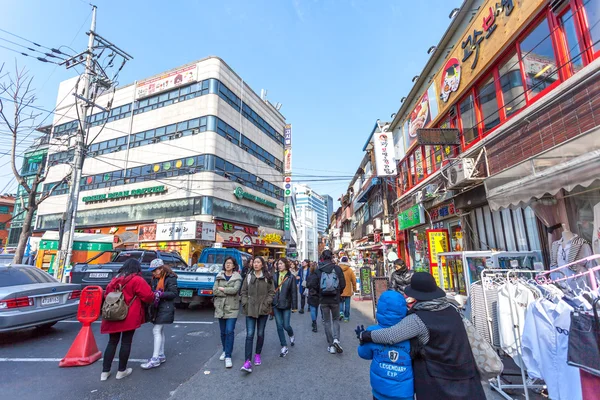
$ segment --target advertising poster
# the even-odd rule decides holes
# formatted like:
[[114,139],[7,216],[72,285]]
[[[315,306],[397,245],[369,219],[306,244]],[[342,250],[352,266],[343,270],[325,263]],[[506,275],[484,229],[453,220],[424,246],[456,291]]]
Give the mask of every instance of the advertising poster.
[[292,172],[292,150],[293,149],[289,148],[284,150],[284,173],[287,174],[291,174]]
[[176,87],[195,82],[197,79],[197,65],[195,64],[185,67],[139,82],[136,89],[136,100],[153,94],[172,89]]
[[408,151],[417,141],[417,130],[423,128],[427,128],[431,123],[439,114],[439,108],[435,86],[433,83],[426,92],[425,92],[417,103],[405,125],[404,136],[405,134],[405,150]]
[[184,222],[160,223],[156,225],[156,240],[161,241],[188,240],[196,238],[196,221],[186,221]]
[[156,228],[157,228],[156,224],[149,224],[147,225],[140,225],[138,231],[138,240],[139,242],[146,241],[155,241],[156,239]]
[[395,151],[392,132],[378,132],[380,133],[375,133],[373,137],[377,176],[395,176],[397,173],[395,157]]
[[[449,232],[445,229],[431,229],[426,231],[427,242],[429,249],[430,272],[435,278],[437,285],[441,287],[438,264],[438,253],[448,252],[450,247],[449,240]],[[442,272],[443,278],[447,286],[449,284],[448,277],[448,273],[445,268],[442,268]]]

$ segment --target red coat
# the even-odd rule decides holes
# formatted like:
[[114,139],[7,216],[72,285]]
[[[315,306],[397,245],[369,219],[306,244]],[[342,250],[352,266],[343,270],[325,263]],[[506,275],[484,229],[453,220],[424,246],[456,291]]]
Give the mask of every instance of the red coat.
[[[123,292],[125,300],[130,305],[126,319],[122,321],[110,321],[102,320],[101,325],[101,334],[107,334],[121,332],[138,329],[145,321],[145,313],[142,303],[151,303],[154,299],[154,294],[149,285],[140,275],[135,275],[124,277],[117,277],[112,280],[106,288],[105,295],[115,290],[118,285],[123,285]],[[132,303],[133,296],[137,296],[133,302]]]

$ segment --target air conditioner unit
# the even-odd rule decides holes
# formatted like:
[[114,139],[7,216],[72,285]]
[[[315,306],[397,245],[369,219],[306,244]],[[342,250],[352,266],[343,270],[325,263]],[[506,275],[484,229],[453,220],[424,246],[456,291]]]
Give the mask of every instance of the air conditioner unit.
[[152,139],[152,143],[157,143],[161,141],[161,139],[156,137]]
[[374,226],[372,224],[368,224],[366,230],[367,228],[367,234],[373,234],[374,232]]
[[373,221],[374,223],[374,229],[377,230],[381,230],[382,226],[382,222],[381,219],[378,218]]
[[183,132],[179,132],[173,137],[177,138],[181,138],[183,136]]
[[199,132],[199,130],[197,129],[192,129],[191,134],[194,135],[198,134]]
[[476,171],[474,159],[470,158],[464,158],[455,163],[451,164],[448,168],[446,174],[448,181],[448,189],[463,188],[477,181],[474,179]]
[[386,235],[390,234],[390,224],[386,224],[388,223],[384,224],[383,223],[382,229],[382,233],[383,231],[384,235]]

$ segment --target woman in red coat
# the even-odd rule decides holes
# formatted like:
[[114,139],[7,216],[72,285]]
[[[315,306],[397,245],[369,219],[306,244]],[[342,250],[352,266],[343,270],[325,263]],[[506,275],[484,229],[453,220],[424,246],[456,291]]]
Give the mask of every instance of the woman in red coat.
[[149,285],[141,276],[141,266],[139,260],[129,259],[123,265],[118,272],[117,276],[110,282],[105,291],[105,296],[121,286],[125,302],[129,305],[128,313],[125,319],[121,321],[112,321],[102,320],[101,327],[101,333],[111,335],[104,353],[103,368],[101,375],[101,381],[107,380],[110,375],[111,366],[116,352],[117,346],[121,340],[119,355],[119,365],[116,379],[123,379],[132,373],[132,368],[126,368],[131,349],[132,339],[135,332],[145,321],[145,315],[143,303],[152,303],[154,299],[154,294]]

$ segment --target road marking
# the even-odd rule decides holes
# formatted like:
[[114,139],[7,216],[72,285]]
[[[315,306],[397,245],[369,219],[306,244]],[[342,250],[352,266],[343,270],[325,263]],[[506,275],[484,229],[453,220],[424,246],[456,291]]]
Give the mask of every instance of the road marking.
[[[0,362],[59,362],[63,359],[59,358],[0,358]],[[129,359],[129,362],[135,362],[133,363],[141,362],[145,362],[149,360],[145,359]],[[113,362],[119,362],[118,358],[114,358]],[[103,359],[98,360],[103,362]]]
[[[174,324],[179,324],[183,325],[190,324],[214,324],[214,322],[212,321],[174,321]],[[67,320],[62,320],[64,321],[59,321],[57,322],[64,323],[80,323],[79,321]],[[101,323],[101,321],[95,321],[92,323],[96,324]]]

